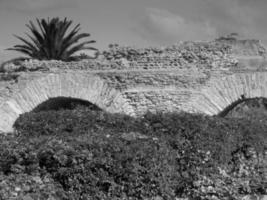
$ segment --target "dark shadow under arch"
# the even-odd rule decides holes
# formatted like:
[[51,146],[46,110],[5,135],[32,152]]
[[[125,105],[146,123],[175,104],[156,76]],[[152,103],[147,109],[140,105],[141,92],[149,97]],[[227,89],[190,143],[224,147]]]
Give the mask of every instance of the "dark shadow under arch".
[[230,115],[234,115],[234,114],[238,115],[238,112],[240,112],[239,115],[242,115],[242,111],[244,115],[244,112],[252,112],[256,110],[256,109],[261,111],[262,112],[266,112],[267,115],[267,98],[260,97],[252,98],[244,98],[244,96],[241,96],[238,100],[228,106],[222,111],[218,114],[216,115],[220,117],[225,117]]
[[54,97],[56,98],[51,98],[44,102],[40,104],[32,110],[32,112],[36,112],[54,110],[63,110],[61,109],[68,110],[72,110],[78,107],[84,107],[88,108],[92,110],[99,110],[97,111],[103,110],[96,105],[88,101],[83,100],[75,98],[67,97]]

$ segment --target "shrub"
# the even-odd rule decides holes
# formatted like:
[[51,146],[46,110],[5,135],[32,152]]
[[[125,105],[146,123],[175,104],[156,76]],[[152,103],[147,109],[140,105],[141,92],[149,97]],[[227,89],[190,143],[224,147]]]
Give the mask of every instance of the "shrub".
[[[36,176],[43,180],[48,176],[56,195],[66,196],[70,199],[133,199],[150,199],[156,197],[168,200],[177,197],[190,197],[194,199],[237,199],[246,194],[266,194],[266,163],[262,153],[266,150],[266,121],[243,119],[225,119],[184,113],[176,114],[147,114],[143,118],[135,119],[122,115],[114,115],[99,111],[91,111],[84,109],[76,109],[23,114],[14,124],[18,134],[15,138],[1,140],[0,151],[0,170],[5,177],[27,176],[26,181]],[[138,133],[140,137],[124,138],[129,133]],[[36,194],[33,192],[23,192],[29,195]],[[12,184],[17,185],[15,181],[10,178]],[[34,189],[38,191],[45,195],[45,191]],[[0,187],[0,194],[4,189]]]

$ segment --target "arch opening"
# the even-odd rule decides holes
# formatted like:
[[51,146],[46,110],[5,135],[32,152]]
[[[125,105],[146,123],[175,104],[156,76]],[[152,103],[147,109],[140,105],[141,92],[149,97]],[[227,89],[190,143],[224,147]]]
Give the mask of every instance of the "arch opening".
[[222,111],[218,114],[218,116],[223,117],[232,117],[236,118],[245,117],[251,116],[255,114],[255,115],[259,115],[264,114],[262,115],[267,115],[267,98],[260,97],[254,98],[244,98],[242,95],[241,98],[227,107]]
[[51,98],[40,104],[31,111],[34,112],[46,111],[55,110],[71,110],[75,109],[79,107],[83,107],[88,109],[98,111],[103,110],[96,105],[88,101],[80,99],[68,97],[53,97],[55,98]]

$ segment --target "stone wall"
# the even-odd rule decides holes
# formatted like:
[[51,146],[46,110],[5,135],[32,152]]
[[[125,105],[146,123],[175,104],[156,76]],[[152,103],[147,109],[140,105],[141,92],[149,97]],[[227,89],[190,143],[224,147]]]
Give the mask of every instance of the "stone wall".
[[12,131],[12,125],[20,114],[30,111],[43,102],[54,97],[68,97],[77,98],[88,101],[107,111],[124,113],[134,116],[141,115],[148,111],[155,112],[159,111],[168,112],[177,112],[181,111],[194,112],[199,112],[211,115],[218,114],[231,104],[241,98],[267,97],[267,67],[265,57],[265,50],[258,40],[216,40],[211,42],[184,42],[169,47],[137,49],[128,47],[113,47],[108,52],[104,52],[97,60],[84,60],[79,62],[43,61],[31,60],[15,64],[7,64],[2,67],[0,75],[0,131],[5,132]]

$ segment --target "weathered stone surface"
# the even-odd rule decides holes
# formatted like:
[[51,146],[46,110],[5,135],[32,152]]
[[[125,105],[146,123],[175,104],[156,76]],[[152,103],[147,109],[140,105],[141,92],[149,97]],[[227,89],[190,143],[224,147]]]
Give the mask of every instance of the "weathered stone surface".
[[183,111],[204,113],[210,115],[216,115],[241,98],[267,97],[267,63],[265,57],[265,48],[256,40],[218,40],[211,42],[187,42],[163,48],[148,48],[144,49],[120,48],[112,49],[111,53],[107,53],[97,60],[88,60],[66,63],[59,61],[38,61],[32,60],[23,62],[18,66],[10,65],[4,66],[0,75],[0,132],[10,132],[15,121],[20,114],[31,111],[40,104],[50,98],[59,97],[70,97],[88,101],[109,112],[116,113],[125,113],[132,116],[141,115],[148,111],[155,112]]

